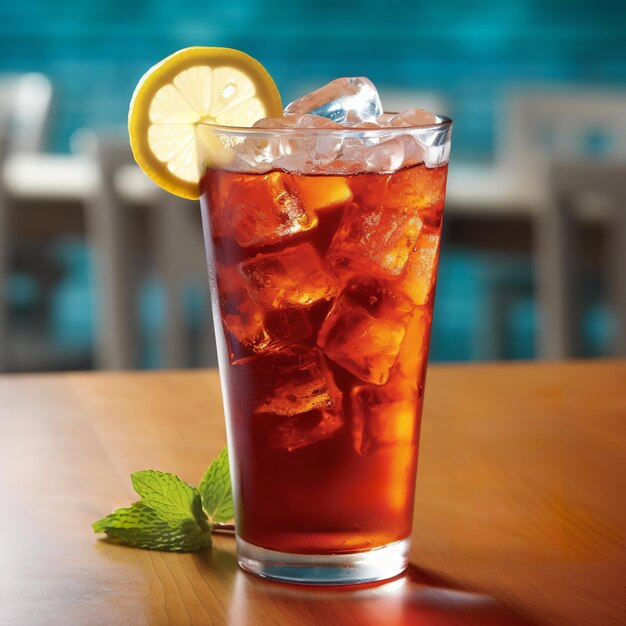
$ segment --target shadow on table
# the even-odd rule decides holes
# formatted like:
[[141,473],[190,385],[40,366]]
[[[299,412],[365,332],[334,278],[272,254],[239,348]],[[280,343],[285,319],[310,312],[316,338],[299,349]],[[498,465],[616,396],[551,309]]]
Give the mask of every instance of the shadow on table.
[[307,623],[306,615],[314,616],[314,623],[342,623],[400,625],[446,626],[458,624],[488,626],[518,626],[534,624],[531,620],[502,605],[489,595],[465,589],[430,572],[411,565],[402,575],[383,583],[343,587],[326,587],[291,585],[262,580],[239,570],[234,574],[234,586],[229,609],[229,623],[240,625],[257,624],[268,614],[274,619],[303,624]]
[[[360,585],[323,587],[287,584],[260,579],[241,570],[237,563],[234,543],[231,537],[214,536],[213,549],[192,554],[193,566],[205,579],[218,582],[229,597],[222,603],[228,614],[228,623],[240,626],[274,623],[321,624],[330,623],[363,624],[446,626],[461,624],[469,626],[530,626],[535,622],[500,603],[490,595],[468,589],[453,581],[411,564],[403,574],[385,582]],[[132,553],[137,557],[137,551],[122,549],[114,552],[116,559],[125,559]],[[111,549],[106,551],[109,557],[113,556]],[[175,555],[163,555],[168,559]]]

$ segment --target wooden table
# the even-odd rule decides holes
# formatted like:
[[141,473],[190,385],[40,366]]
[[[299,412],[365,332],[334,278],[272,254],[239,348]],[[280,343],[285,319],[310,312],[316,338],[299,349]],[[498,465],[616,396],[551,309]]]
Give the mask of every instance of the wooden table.
[[233,538],[216,535],[213,551],[188,555],[166,554],[132,549],[98,540],[91,532],[90,522],[134,500],[128,474],[143,467],[174,471],[190,482],[197,482],[211,458],[223,447],[225,438],[217,373],[208,371],[12,376],[0,377],[0,624],[349,624],[626,624],[624,605],[624,503],[626,396],[626,361],[559,363],[432,367],[429,375],[418,483],[412,564],[407,573],[385,584],[346,588],[304,588],[259,580],[237,569]]

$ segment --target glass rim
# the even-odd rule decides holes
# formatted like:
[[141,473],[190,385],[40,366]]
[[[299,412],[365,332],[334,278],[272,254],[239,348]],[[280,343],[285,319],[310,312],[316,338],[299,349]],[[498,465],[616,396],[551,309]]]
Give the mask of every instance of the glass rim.
[[[317,134],[347,136],[353,136],[400,135],[411,134],[419,131],[436,130],[443,130],[452,127],[453,121],[449,116],[434,113],[441,121],[435,123],[397,127],[361,128],[354,127],[328,128],[302,127],[272,128],[233,126],[214,124],[203,122],[198,123],[199,126],[206,126],[212,128],[215,132],[225,134],[237,136],[252,136],[263,137],[280,135],[303,134]],[[390,115],[397,114],[394,112],[384,112]]]

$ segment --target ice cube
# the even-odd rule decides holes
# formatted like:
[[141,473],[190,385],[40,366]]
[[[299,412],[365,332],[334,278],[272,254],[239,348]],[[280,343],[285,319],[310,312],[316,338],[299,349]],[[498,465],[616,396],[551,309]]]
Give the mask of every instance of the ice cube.
[[293,114],[288,116],[291,118],[296,118],[294,125],[295,127],[304,129],[308,128],[331,129],[342,129],[342,125],[326,117],[314,114],[305,114],[299,117]]
[[283,348],[291,344],[302,340],[311,335],[312,328],[306,314],[302,309],[288,308],[280,310],[265,311],[258,305],[250,300],[245,300],[236,312],[224,315],[223,319],[227,345],[232,365],[240,365],[249,361],[259,355]]
[[371,277],[357,277],[349,280],[345,286],[341,296],[354,305],[361,308],[370,315],[376,318],[397,320],[405,324],[411,316],[414,308],[412,304],[404,295],[395,289],[395,283]]
[[290,115],[279,118],[264,118],[255,122],[254,127],[262,131],[269,131],[265,133],[252,133],[242,141],[234,145],[232,152],[233,158],[228,167],[233,171],[241,171],[259,173],[264,173],[270,170],[277,169],[276,160],[298,154],[299,143],[294,140],[291,133],[271,132],[277,129],[293,129],[298,117]]
[[221,311],[222,317],[230,313],[236,313],[248,296],[241,276],[234,265],[225,265],[220,263],[216,263],[215,268],[217,281],[218,301]]
[[360,123],[355,125],[354,128],[363,129],[368,130],[368,129],[372,130],[376,130],[382,127],[378,124],[378,117],[376,120],[364,122],[360,122]]
[[391,113],[382,113],[381,115],[376,118],[375,122],[377,126],[382,127],[388,127],[390,126],[389,122],[395,115]]
[[392,127],[407,127],[429,125],[438,124],[439,120],[438,116],[434,114],[418,108],[409,108],[404,110],[387,120],[387,124]]
[[412,309],[412,305],[400,295],[393,293],[383,281],[352,279],[335,302],[320,330],[318,338],[318,344],[329,358],[362,380],[379,385],[385,384],[390,376],[401,348]]
[[292,416],[307,413],[311,411],[337,411],[341,406],[341,393],[335,384],[330,370],[326,364],[322,353],[316,348],[302,346],[293,346],[254,362],[255,369],[264,373],[267,384],[259,390],[255,411],[260,414],[268,413],[281,416]]
[[424,151],[424,164],[429,168],[437,168],[448,164],[450,152],[450,144],[449,137],[450,131],[449,126],[446,130],[437,125],[434,125],[429,128],[428,126],[421,128],[419,134],[419,142]]
[[[296,128],[290,138],[292,146],[292,154],[306,157],[305,162],[298,164],[290,170],[303,173],[321,171],[327,174],[327,170],[324,166],[336,159],[340,153],[344,140],[343,135],[326,131],[336,129],[342,130],[342,126],[327,118],[316,115],[306,114],[299,118],[295,125]],[[311,129],[320,129],[326,132],[311,132]]]
[[440,236],[438,230],[423,228],[418,239],[416,247],[410,256],[399,283],[399,288],[417,305],[424,305],[428,300],[434,288]]
[[295,115],[285,115],[278,118],[263,118],[256,121],[253,125],[254,128],[264,128],[268,129],[285,128],[293,128],[299,119],[299,117]]
[[423,221],[434,226],[440,226],[444,202],[447,173],[447,166],[428,168],[423,165],[417,165],[413,167],[405,168],[390,175],[386,175],[349,179],[355,202],[366,208],[375,209],[382,207],[386,210],[410,214],[418,214]]
[[273,172],[265,175],[225,174],[230,177],[227,185],[228,193],[226,200],[211,207],[212,212],[218,212],[221,207],[222,213],[214,218],[222,227],[228,230],[242,247],[271,245],[288,237],[312,229],[317,225],[318,219],[315,212],[307,210],[295,190],[289,184],[288,178],[282,172]]
[[352,200],[352,192],[345,177],[339,176],[298,176],[292,178],[292,182],[307,210],[314,211],[321,211],[335,208],[342,204],[347,203]]
[[267,136],[253,135],[247,138],[233,150],[234,163],[253,161],[255,171],[265,164],[265,172],[269,169],[279,169],[292,172],[312,172],[336,158],[340,152],[343,137],[326,132],[313,134],[310,129],[342,129],[342,126],[324,117],[309,114],[301,116],[286,114],[281,118],[264,118],[254,124],[255,128],[271,130],[278,129],[289,129],[284,133],[278,132]]
[[410,395],[404,398],[391,394],[384,388],[367,385],[354,388],[351,394],[352,424],[353,441],[356,451],[363,455],[370,455],[386,449],[396,452],[405,446],[409,446],[416,443],[417,437],[417,403],[416,398]]
[[312,167],[313,163],[310,154],[305,151],[295,151],[294,153],[286,154],[273,160],[273,168],[287,172],[298,172],[307,171]]
[[358,273],[365,272],[374,276],[393,278],[401,274],[416,243],[423,223],[418,216],[396,211],[389,211],[385,208],[366,209],[352,203],[334,237],[327,257],[330,264],[345,271]]
[[250,297],[241,275],[235,267],[218,264],[216,268],[218,292],[218,301],[222,317],[226,341],[232,363],[238,365],[246,362],[258,355],[296,343],[311,335],[312,328],[307,315],[302,309],[290,307],[280,310],[270,310],[264,309]]
[[432,168],[419,166],[403,170],[391,176],[387,184],[384,203],[386,207],[408,211],[428,212],[440,215],[443,209],[447,176],[447,166]]
[[253,154],[247,153],[246,148],[237,146],[233,151],[233,157],[228,166],[230,170],[240,172],[262,174],[272,169],[268,162],[264,158],[257,154]]
[[308,242],[273,253],[260,254],[241,263],[238,267],[251,296],[265,307],[280,308],[292,306],[309,307],[320,300],[328,300],[334,298],[338,291],[337,280],[333,273],[325,265],[317,250]]
[[277,449],[291,451],[305,447],[330,437],[344,424],[340,414],[332,411],[316,410],[304,414],[291,417],[279,422],[274,417],[268,426],[270,432],[268,439],[270,446]]
[[383,386],[387,381],[398,357],[406,327],[396,322],[373,318],[361,309],[346,304],[343,300],[338,300],[321,328],[318,343],[328,357],[362,380]]
[[234,365],[240,365],[249,361],[269,348],[276,346],[283,347],[278,337],[271,338],[264,327],[262,309],[249,302],[241,306],[237,312],[224,315],[223,319],[224,333],[230,361]]
[[[448,163],[450,146],[449,141],[442,141],[442,129],[438,126],[441,122],[443,118],[439,116],[420,109],[405,109],[389,120],[390,127],[409,127],[422,126],[420,132],[412,135],[412,137],[419,146],[421,151],[422,157],[421,159],[427,167],[432,168]],[[432,126],[430,129],[423,127]]]
[[398,398],[409,397],[421,397],[425,371],[428,338],[430,333],[431,315],[426,308],[417,307],[412,315],[407,325],[404,339],[398,356],[397,363],[385,387],[387,393]]
[[372,82],[366,78],[360,77],[353,78],[341,78],[334,80],[322,87],[305,95],[289,104],[285,109],[285,113],[301,116],[311,114],[325,117],[333,121],[346,126],[351,126],[361,122],[374,120],[383,112],[379,96]]
[[365,169],[381,173],[392,172],[402,167],[407,159],[407,148],[409,152],[415,145],[416,149],[412,151],[417,153],[417,145],[408,138],[404,137],[396,137],[372,146],[368,151],[363,154],[363,159],[365,163]]

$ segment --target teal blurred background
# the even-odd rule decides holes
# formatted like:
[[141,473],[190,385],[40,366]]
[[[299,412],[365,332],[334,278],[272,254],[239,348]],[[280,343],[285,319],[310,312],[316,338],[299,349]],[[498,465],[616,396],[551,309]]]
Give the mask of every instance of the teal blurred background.
[[440,92],[449,103],[455,118],[455,158],[489,158],[493,149],[495,111],[506,87],[522,83],[582,83],[586,85],[626,85],[626,4],[620,0],[506,0],[426,2],[319,1],[315,2],[248,0],[216,1],[118,0],[67,1],[33,0],[27,3],[6,2],[0,11],[1,71],[21,72],[36,71],[50,75],[57,90],[55,117],[51,140],[54,150],[68,150],[70,133],[81,127],[105,128],[124,124],[130,98],[139,77],[152,65],[179,48],[195,45],[225,46],[241,49],[261,60],[276,81],[285,102],[337,76],[367,75],[377,86]]
[[[93,0],[89,2],[33,0],[26,3],[5,1],[0,8],[0,73],[40,72],[50,78],[54,91],[45,152],[70,153],[75,131],[86,128],[102,133],[123,132],[129,100],[139,77],[156,62],[179,48],[194,45],[224,46],[242,49],[260,60],[276,80],[285,102],[337,76],[367,75],[384,93],[412,93],[435,98],[455,121],[452,164],[493,164],[498,153],[500,111],[508,89],[523,86],[584,85],[586,90],[626,87],[626,3],[620,0],[491,0],[432,2],[352,2],[238,1]],[[62,369],[94,366],[93,345],[99,322],[99,291],[94,282],[93,247],[83,233],[81,218],[68,217],[77,203],[54,201],[51,209],[41,207],[44,198],[15,200],[16,227],[3,250],[9,260],[4,293],[9,313],[11,350],[7,370]],[[532,223],[527,217],[473,219],[471,208],[448,222],[441,261],[431,357],[435,360],[464,360],[535,357],[537,328],[541,321],[536,307]],[[597,356],[609,353],[613,321],[598,263],[605,241],[593,226],[585,236],[589,262],[580,280],[587,286],[581,316],[578,356]],[[157,341],[167,320],[167,296],[147,254],[135,262],[143,268],[132,303],[141,343],[137,367],[171,366]],[[208,306],[203,288],[196,276],[184,284],[182,315],[192,337],[198,337]],[[203,365],[205,358],[196,354],[183,364]],[[46,349],[33,349],[34,336]]]

